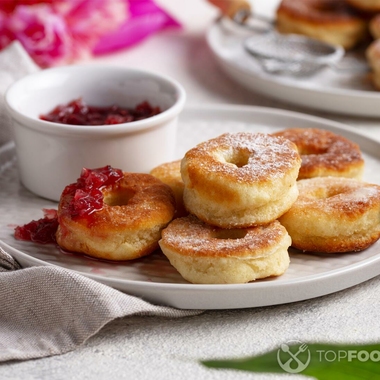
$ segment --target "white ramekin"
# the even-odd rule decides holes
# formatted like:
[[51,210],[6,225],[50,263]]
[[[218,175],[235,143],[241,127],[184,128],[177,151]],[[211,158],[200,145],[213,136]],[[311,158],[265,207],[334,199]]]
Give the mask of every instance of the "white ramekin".
[[[22,78],[9,87],[5,95],[5,102],[12,119],[12,131],[16,149],[20,179],[23,185],[35,194],[51,200],[58,201],[65,186],[76,181],[83,167],[93,169],[108,165],[130,172],[147,172],[155,166],[174,159],[176,139],[177,117],[184,107],[186,95],[183,87],[173,79],[156,73],[127,68],[96,65],[73,65],[69,66],[42,70]],[[122,107],[133,108],[143,101],[147,101],[153,106],[159,106],[162,112],[147,119],[121,124],[98,126],[65,125],[41,120],[39,115],[48,113],[58,105],[64,104],[81,97],[87,104],[97,106],[108,106],[116,104]]]

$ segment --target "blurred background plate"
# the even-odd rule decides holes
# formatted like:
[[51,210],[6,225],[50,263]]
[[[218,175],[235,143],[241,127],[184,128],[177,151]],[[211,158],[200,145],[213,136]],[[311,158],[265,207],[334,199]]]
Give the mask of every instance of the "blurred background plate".
[[[375,90],[370,82],[368,72],[349,70],[339,71],[333,68],[327,68],[310,77],[302,78],[268,73],[264,71],[256,59],[247,53],[243,46],[243,41],[254,33],[237,25],[227,18],[221,18],[211,25],[206,36],[208,46],[223,71],[238,84],[248,89],[266,96],[292,104],[316,110],[348,115],[375,117],[380,117],[380,92]],[[277,0],[272,0],[268,2],[254,2],[254,9],[257,13],[274,18],[274,11],[276,7]],[[363,52],[353,52],[351,57],[365,64]]]

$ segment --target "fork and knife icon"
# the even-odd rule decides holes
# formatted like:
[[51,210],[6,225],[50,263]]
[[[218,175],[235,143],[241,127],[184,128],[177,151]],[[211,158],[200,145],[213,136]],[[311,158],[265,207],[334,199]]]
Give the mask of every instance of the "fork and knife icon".
[[[308,357],[305,363],[301,361],[297,356],[308,349],[307,344],[303,343],[299,346],[297,351],[294,354],[291,350],[288,344],[283,343],[281,346],[281,351],[288,354],[290,357],[284,364],[281,360],[280,353],[280,349],[278,350],[277,355],[278,362],[282,369],[289,373],[298,373],[304,370],[308,365],[310,361],[311,357],[310,352],[308,352]],[[296,368],[292,368],[291,364],[294,362],[297,364]]]

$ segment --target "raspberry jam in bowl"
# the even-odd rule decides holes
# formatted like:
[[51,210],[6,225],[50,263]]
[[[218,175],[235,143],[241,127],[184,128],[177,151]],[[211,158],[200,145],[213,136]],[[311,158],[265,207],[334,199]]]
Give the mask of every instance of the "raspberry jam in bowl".
[[[171,78],[156,73],[127,68],[98,65],[73,65],[69,66],[45,69],[22,78],[9,87],[5,95],[5,103],[12,120],[12,133],[15,144],[20,180],[25,187],[37,195],[57,202],[65,186],[76,181],[77,175],[84,167],[89,168],[103,167],[109,165],[130,172],[148,172],[157,165],[174,159],[176,141],[177,119],[185,104],[185,92],[181,85]],[[50,119],[46,116],[55,114]]]
[[106,107],[97,107],[86,104],[81,98],[72,101],[67,104],[58,106],[48,113],[40,116],[40,119],[64,124],[79,125],[103,125],[118,124],[140,120],[148,118],[160,113],[161,111],[159,107],[153,107],[146,101],[139,104],[134,108],[127,109],[114,105]]

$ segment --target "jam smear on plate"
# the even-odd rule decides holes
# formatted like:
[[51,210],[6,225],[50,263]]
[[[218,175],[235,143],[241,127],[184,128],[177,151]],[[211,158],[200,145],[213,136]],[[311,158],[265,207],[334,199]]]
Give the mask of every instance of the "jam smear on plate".
[[124,108],[114,105],[107,107],[100,107],[88,105],[80,98],[78,98],[64,105],[59,105],[47,114],[40,115],[40,119],[47,121],[63,124],[76,125],[86,125],[90,126],[101,125],[108,125],[132,122],[148,118],[161,113],[161,108],[151,106],[149,102],[145,101],[137,105],[135,108],[131,109]]
[[58,228],[58,224],[57,211],[53,209],[43,209],[44,217],[38,220],[34,220],[22,226],[17,226],[15,229],[15,233],[14,235],[17,240],[23,240],[30,241],[42,244],[55,243],[56,241],[55,234]]

